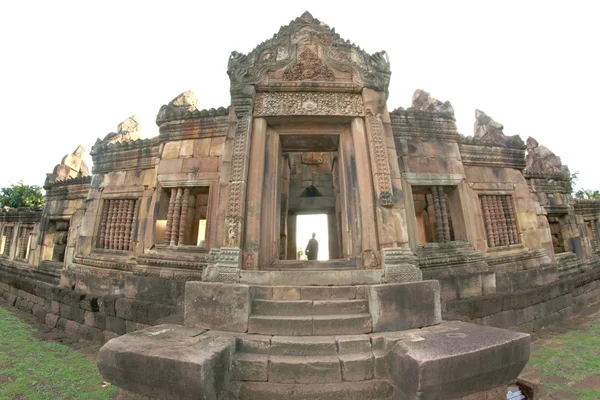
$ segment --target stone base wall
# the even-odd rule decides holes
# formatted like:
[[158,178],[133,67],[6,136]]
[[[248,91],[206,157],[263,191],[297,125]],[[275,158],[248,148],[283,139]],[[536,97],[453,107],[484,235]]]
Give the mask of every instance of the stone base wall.
[[498,293],[490,295],[445,302],[442,306],[442,315],[444,320],[457,320],[508,329],[531,333],[558,322],[567,320],[571,316],[580,312],[586,307],[600,302],[600,267],[578,275],[574,277],[558,281],[542,286],[530,289],[506,293]]
[[63,287],[59,287],[24,276],[15,273],[6,268],[0,268],[0,295],[10,305],[34,315],[40,324],[44,324],[51,328],[57,328],[87,340],[105,342],[120,335],[163,323],[183,323],[183,315],[181,307],[174,305],[128,298],[120,295],[95,295]]

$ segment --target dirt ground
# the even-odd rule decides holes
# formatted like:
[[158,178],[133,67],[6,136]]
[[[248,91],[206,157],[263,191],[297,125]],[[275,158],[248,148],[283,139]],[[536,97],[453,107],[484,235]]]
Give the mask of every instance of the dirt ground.
[[[560,374],[552,375],[541,373],[539,368],[533,365],[531,360],[520,376],[527,384],[535,387],[536,398],[540,400],[556,400],[577,399],[581,397],[573,393],[572,388],[585,390],[600,391],[600,368],[596,373],[592,373],[575,382]],[[587,308],[583,313],[572,318],[568,321],[553,326],[532,334],[532,357],[544,350],[561,348],[564,344],[561,339],[564,335],[579,331],[586,332],[592,324],[600,324],[600,304]],[[33,315],[21,311],[8,305],[0,297],[0,306],[11,312],[37,330],[36,337],[43,341],[50,341],[67,345],[90,360],[95,362],[101,345],[77,339],[62,331],[44,326],[39,324]],[[112,399],[116,400],[153,400],[121,389]],[[600,361],[600,346],[594,355]],[[571,361],[567,359],[562,362],[567,364]]]

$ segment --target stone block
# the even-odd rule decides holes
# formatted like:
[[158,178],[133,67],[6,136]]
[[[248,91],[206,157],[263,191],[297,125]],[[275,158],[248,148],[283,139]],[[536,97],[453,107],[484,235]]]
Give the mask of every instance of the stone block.
[[38,304],[34,304],[32,308],[32,313],[36,318],[38,322],[38,323],[43,324],[45,321],[46,315],[46,311],[43,306],[42,306]]
[[333,356],[337,354],[337,349],[336,342],[333,337],[289,336],[273,336],[271,340],[270,355],[281,356],[296,356],[300,357],[309,356]]
[[457,322],[446,323],[444,329],[419,332],[418,336],[413,336],[411,340],[400,340],[388,354],[387,360],[397,399],[440,399],[463,396],[506,385],[515,379],[527,363],[530,352],[530,335],[494,328]]
[[120,296],[114,296],[110,295],[108,296],[99,297],[98,300],[99,311],[107,316],[112,316],[112,317],[116,316],[116,310],[115,306],[116,300]]
[[50,314],[52,313],[47,313],[45,319],[45,325],[50,328],[52,328],[56,327],[59,317],[58,315]]
[[340,355],[349,354],[362,353],[371,352],[371,341],[369,335],[344,335],[342,336],[336,336],[335,338],[337,345],[338,351]]
[[211,140],[209,154],[212,157],[218,157],[222,155],[225,141],[225,137],[223,136],[221,137],[213,137]]
[[179,156],[181,158],[191,157],[193,156],[194,146],[194,140],[182,140],[181,142]]
[[103,346],[98,354],[98,362],[99,370],[106,380],[126,390],[155,398],[197,399],[201,397],[207,399],[216,399],[221,398],[230,379],[228,370],[235,347],[235,339],[231,337],[221,337],[209,335],[202,335],[202,330],[174,325],[160,325],[113,339]]
[[126,333],[126,324],[124,319],[110,316],[106,316],[106,330],[117,334],[122,335]]
[[132,304],[134,300],[122,297],[118,297],[115,302],[116,317],[128,320],[133,320],[133,315]]
[[132,317],[131,320],[136,322],[144,324],[149,324],[148,314],[148,310],[151,303],[137,300],[133,300],[131,303],[131,313]]
[[392,331],[397,331],[418,328],[431,325],[439,324],[441,320],[440,295],[440,286],[437,280],[416,282],[375,285],[368,287],[367,291],[370,311],[373,323],[373,332]]
[[69,334],[72,335],[78,335],[78,331],[81,324],[78,323],[74,321],[68,320],[67,320],[65,324],[64,331]]
[[102,341],[104,334],[102,330],[86,325],[80,325],[78,329],[78,335],[83,339],[96,342]]
[[181,141],[172,141],[166,143],[163,149],[161,157],[162,160],[167,160],[176,159],[179,157],[181,146]]
[[61,303],[60,306],[60,316],[69,320],[74,321],[78,323],[84,323],[85,311],[81,309]]
[[246,332],[248,328],[248,320],[251,308],[252,289],[249,285],[197,282],[187,282],[185,288],[185,296],[184,317],[185,325],[201,329],[219,330],[237,332]]
[[269,360],[268,375],[269,382],[280,383],[291,383],[314,384],[341,382],[341,371],[339,359],[335,356],[288,357],[286,356],[270,356]]
[[176,313],[176,307],[162,304],[150,304],[148,308],[148,323],[152,325],[159,323],[161,319],[168,317]]
[[272,289],[272,300],[299,300],[301,297],[301,287],[281,286],[273,286]]
[[84,324],[88,326],[89,326],[103,330],[106,328],[106,316],[103,314],[99,312],[92,312],[86,311],[88,312],[85,312],[84,320]]
[[268,377],[268,355],[258,354],[243,354],[245,353],[235,355],[232,360],[231,371],[231,379],[238,381],[267,381]]
[[375,359],[372,352],[362,353],[340,355],[339,357],[342,373],[342,377],[343,381],[348,381],[352,382],[361,381],[372,379],[374,375]]
[[196,139],[194,142],[194,157],[209,156],[210,152],[211,144],[211,138],[206,138],[202,139]]

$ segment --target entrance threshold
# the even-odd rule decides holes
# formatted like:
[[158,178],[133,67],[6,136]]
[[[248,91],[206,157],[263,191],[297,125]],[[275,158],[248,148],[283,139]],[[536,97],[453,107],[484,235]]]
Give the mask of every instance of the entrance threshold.
[[294,270],[303,271],[329,271],[352,270],[358,269],[356,259],[336,259],[332,260],[328,260],[324,261],[316,260],[280,260],[273,264],[264,268],[264,270],[271,271],[296,271]]

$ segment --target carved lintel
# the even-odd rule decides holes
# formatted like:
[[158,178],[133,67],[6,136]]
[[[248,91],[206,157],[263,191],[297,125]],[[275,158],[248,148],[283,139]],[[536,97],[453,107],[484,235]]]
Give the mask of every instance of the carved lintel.
[[384,271],[384,276],[387,282],[390,283],[421,281],[422,279],[422,273],[420,269],[417,265],[417,260],[412,250],[399,248],[387,248],[381,250],[381,258]]
[[271,93],[261,92],[256,94],[254,110],[254,116],[261,116],[294,115],[320,115],[343,116],[364,116],[364,109],[361,95],[353,93],[307,92],[273,92]]

